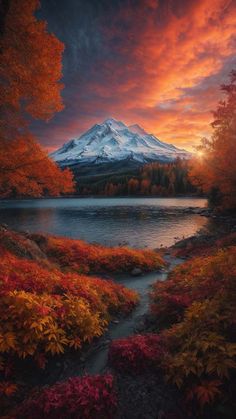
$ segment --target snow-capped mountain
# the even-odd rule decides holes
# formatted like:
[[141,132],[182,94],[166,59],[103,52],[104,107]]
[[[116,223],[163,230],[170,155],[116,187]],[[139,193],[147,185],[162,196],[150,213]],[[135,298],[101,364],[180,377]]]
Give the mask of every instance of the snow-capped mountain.
[[108,163],[126,160],[132,160],[143,164],[152,161],[160,161],[167,162],[175,160],[177,157],[184,158],[189,158],[191,154],[186,151],[161,141],[153,135],[148,133],[138,125],[127,126],[122,122],[111,118],[106,120],[101,124],[97,124],[83,134],[78,139],[74,139],[66,143],[56,151],[51,153],[51,157],[62,166],[66,166],[75,165],[79,163],[91,163],[95,164]]

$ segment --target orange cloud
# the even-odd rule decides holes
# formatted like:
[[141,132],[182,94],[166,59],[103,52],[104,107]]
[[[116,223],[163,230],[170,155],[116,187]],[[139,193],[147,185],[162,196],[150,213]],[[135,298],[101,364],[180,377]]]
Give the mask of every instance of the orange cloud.
[[236,22],[236,2],[232,0],[181,0],[171,1],[141,0],[135,8],[132,1],[127,1],[127,5],[122,7],[113,14],[106,14],[100,23],[100,34],[106,55],[90,64],[94,68],[84,83],[78,83],[77,89],[72,87],[70,93],[66,97],[66,108],[58,127],[54,124],[51,131],[53,137],[59,131],[57,141],[61,141],[63,132],[64,140],[76,136],[92,124],[110,116],[123,120],[128,123],[138,123],[157,135],[160,139],[190,149],[199,142],[200,137],[210,135],[211,110],[215,108],[220,97],[219,85],[223,82],[235,63],[234,59],[236,42],[235,32]]
[[[192,3],[192,8],[188,7],[187,12],[177,17],[169,7],[164,26],[160,21],[163,14],[147,14],[146,19],[142,9],[137,12],[131,9],[118,17],[117,28],[114,22],[110,30],[112,39],[117,36],[117,31],[122,41],[118,46],[117,54],[122,53],[127,57],[127,63],[120,68],[120,61],[114,69],[114,62],[109,63],[112,72],[110,76],[113,91],[119,95],[124,92],[128,93],[137,87],[136,96],[132,100],[137,103],[141,97],[149,107],[163,100],[178,98],[182,95],[183,89],[197,85],[203,79],[219,72],[224,63],[224,59],[234,54],[235,50],[234,40],[236,23],[236,7],[234,2],[230,1],[226,4],[225,0],[201,0]],[[122,33],[121,21],[127,24],[129,37],[126,38],[127,32]],[[104,95],[110,93],[110,85],[103,86]]]

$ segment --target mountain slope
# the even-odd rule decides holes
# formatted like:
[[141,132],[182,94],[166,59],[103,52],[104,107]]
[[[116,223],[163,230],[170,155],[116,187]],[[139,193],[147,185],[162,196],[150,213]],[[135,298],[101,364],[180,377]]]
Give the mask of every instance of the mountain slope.
[[147,133],[144,129],[137,125],[127,126],[122,122],[111,118],[106,120],[101,124],[97,124],[83,134],[77,139],[72,140],[68,142],[55,152],[51,153],[51,157],[62,166],[73,166],[79,163],[88,164],[101,164],[127,160],[136,162],[142,164],[152,161],[158,161],[169,162],[174,161],[177,157],[182,158],[187,158],[191,155],[187,151],[179,149],[172,145],[161,141],[153,135]]

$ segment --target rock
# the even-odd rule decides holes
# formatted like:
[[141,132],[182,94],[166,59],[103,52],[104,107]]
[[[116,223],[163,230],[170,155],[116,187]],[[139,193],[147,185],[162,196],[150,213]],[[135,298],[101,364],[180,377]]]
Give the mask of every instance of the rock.
[[5,226],[1,224],[0,229],[0,237],[1,243],[5,248],[18,257],[23,257],[27,259],[34,260],[47,263],[47,257],[45,253],[40,249],[36,242],[35,242],[29,237],[25,236],[25,234],[20,232],[15,232],[8,230]]
[[3,232],[8,230],[8,228],[7,224],[3,223],[1,224],[0,225],[0,231],[2,231]]
[[104,346],[110,345],[111,344],[111,340],[108,339],[104,341]]
[[135,268],[131,271],[131,275],[133,276],[137,276],[142,275],[142,270],[139,268]]

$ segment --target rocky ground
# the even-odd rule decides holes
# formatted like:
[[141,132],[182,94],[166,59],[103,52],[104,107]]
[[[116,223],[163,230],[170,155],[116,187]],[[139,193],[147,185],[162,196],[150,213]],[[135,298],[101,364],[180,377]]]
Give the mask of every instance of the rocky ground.
[[115,419],[174,419],[180,419],[184,418],[183,412],[181,412],[181,406],[177,403],[178,398],[175,390],[167,386],[162,377],[155,374],[143,374],[135,377],[130,375],[123,374],[117,375],[117,385],[119,397],[118,414]]

